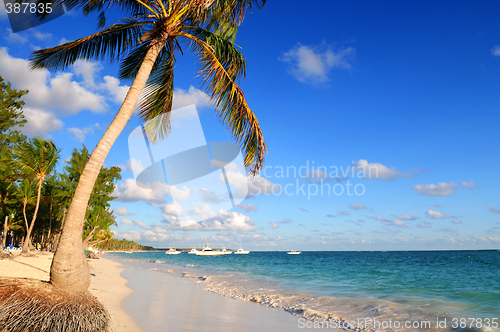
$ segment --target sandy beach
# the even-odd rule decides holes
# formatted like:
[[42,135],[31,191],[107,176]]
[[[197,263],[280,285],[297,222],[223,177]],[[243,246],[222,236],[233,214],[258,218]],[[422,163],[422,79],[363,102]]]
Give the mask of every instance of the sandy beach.
[[[234,331],[242,332],[265,331],[283,332],[304,330],[298,327],[298,318],[284,311],[263,307],[258,304],[224,297],[204,290],[195,283],[160,272],[130,267],[124,270],[119,263],[101,256],[99,260],[89,260],[92,276],[89,290],[111,313],[114,330],[120,332],[128,332],[145,331],[149,332],[164,331],[211,331],[215,332]],[[28,257],[14,253],[11,258],[0,260],[0,276],[7,277],[32,278],[48,281],[52,254],[41,252]],[[328,330],[339,331],[335,329]]]
[[[126,286],[127,280],[119,275],[124,270],[119,267],[120,264],[108,259],[102,258],[97,260],[89,260],[92,275],[89,290],[106,308],[110,313],[112,317],[112,325],[115,331],[120,332],[136,332],[145,331],[138,327],[133,318],[122,308],[121,304],[124,298],[133,292]],[[48,281],[51,262],[53,254],[45,252],[38,252],[27,257],[19,254],[19,252],[13,252],[12,258],[0,260],[0,277],[31,278]]]
[[[168,331],[185,331],[193,332],[197,331],[214,332],[243,332],[266,331],[280,332],[303,331],[305,328],[299,328],[299,318],[284,311],[262,306],[256,303],[224,297],[205,290],[195,283],[185,279],[171,276],[165,273],[137,268],[128,268],[121,274],[129,280],[128,286],[136,291],[123,301],[123,305],[144,330],[153,332]],[[337,329],[327,329],[331,331],[342,331]]]

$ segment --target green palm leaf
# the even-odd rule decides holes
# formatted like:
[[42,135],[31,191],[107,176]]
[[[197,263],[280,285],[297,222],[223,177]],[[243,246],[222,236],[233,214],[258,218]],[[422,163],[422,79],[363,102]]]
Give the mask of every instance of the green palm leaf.
[[102,31],[87,37],[83,38],[55,47],[33,52],[31,60],[32,69],[41,68],[46,68],[50,70],[64,69],[79,59],[90,60],[102,60],[105,56],[109,56],[111,63],[124,55],[122,54],[134,47],[144,31],[144,26],[150,22],[139,22],[133,19],[125,19],[113,25]]
[[190,29],[196,36],[183,32],[179,34],[192,40],[191,46],[194,52],[199,54],[201,63],[200,74],[202,78],[202,85],[215,103],[216,112],[221,120],[231,131],[232,135],[240,145],[245,154],[244,164],[254,176],[262,166],[267,148],[257,119],[245,100],[244,93],[234,81],[245,74],[245,60],[234,44],[204,29],[192,27]]

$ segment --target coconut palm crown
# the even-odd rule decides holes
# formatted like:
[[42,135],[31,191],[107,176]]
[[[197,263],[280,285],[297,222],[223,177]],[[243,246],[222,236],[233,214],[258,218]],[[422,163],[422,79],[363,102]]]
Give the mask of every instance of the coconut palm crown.
[[245,12],[253,4],[261,7],[266,1],[244,0],[143,0],[108,1],[104,0],[90,1],[69,0],[63,2],[70,8],[83,7],[85,13],[101,10],[100,25],[105,24],[104,8],[119,7],[131,15],[93,35],[52,48],[35,51],[32,56],[32,68],[46,68],[52,70],[64,69],[79,59],[90,60],[101,60],[108,55],[111,62],[120,61],[120,79],[135,79],[141,66],[148,57],[155,60],[140,103],[140,117],[144,120],[150,141],[154,143],[168,134],[169,123],[157,123],[169,118],[157,116],[168,114],[172,106],[174,83],[173,73],[176,55],[183,54],[183,46],[188,48],[200,57],[200,68],[198,72],[204,89],[214,103],[215,112],[223,123],[227,125],[233,136],[240,145],[245,154],[245,165],[251,174],[257,174],[263,164],[267,150],[257,118],[247,104],[243,92],[237,84],[238,79],[245,76],[246,61],[234,42],[238,25],[242,20]]
[[[199,56],[200,67],[198,73],[201,79],[202,87],[212,100],[217,117],[227,126],[244,153],[244,162],[249,173],[255,175],[262,167],[267,150],[257,118],[248,105],[242,91],[237,83],[245,74],[246,61],[234,43],[237,29],[247,10],[253,6],[262,7],[264,0],[60,0],[69,8],[83,9],[84,13],[99,12],[99,24],[102,30],[92,35],[52,48],[34,52],[31,59],[32,69],[45,68],[52,70],[64,69],[78,60],[101,60],[107,57],[113,62],[120,62],[120,79],[134,79],[132,84],[119,111],[96,147],[83,171],[67,213],[65,223],[51,267],[51,282],[56,288],[70,292],[84,292],[90,284],[90,275],[82,247],[82,228],[88,201],[99,172],[110,149],[132,115],[142,94],[139,109],[141,118],[144,122],[148,139],[153,143],[167,136],[170,128],[169,116],[172,106],[174,86],[174,68],[176,57],[187,49]],[[112,8],[119,8],[127,17],[105,28],[105,12]]]
[[[25,241],[23,245],[23,252],[28,251],[30,238],[36,219],[40,203],[42,186],[45,179],[50,174],[57,164],[61,150],[51,141],[47,141],[39,137],[35,137],[35,138],[25,143],[21,144],[19,148],[15,150],[15,163],[27,179],[34,177],[36,181],[37,191],[37,197],[35,209],[31,223],[27,229],[27,233]],[[25,190],[25,197],[29,197],[27,189]],[[26,187],[28,186],[27,182],[22,184]],[[26,206],[26,201],[24,204],[24,210]]]

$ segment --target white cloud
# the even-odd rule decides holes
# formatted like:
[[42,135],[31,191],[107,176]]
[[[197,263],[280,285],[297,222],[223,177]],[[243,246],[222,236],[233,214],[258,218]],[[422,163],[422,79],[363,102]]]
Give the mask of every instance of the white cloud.
[[349,207],[355,210],[360,210],[368,208],[365,206],[367,205],[359,204],[349,204]]
[[122,216],[131,215],[135,215],[135,213],[133,212],[128,211],[126,207],[119,207],[114,210],[115,215],[116,214]]
[[274,222],[268,221],[268,222],[271,226],[271,228],[275,229],[279,227],[279,226],[278,224]]
[[130,241],[134,241],[136,242],[141,240],[141,233],[140,233],[136,231],[129,231],[125,232],[116,232],[114,237],[118,239],[125,239]]
[[452,195],[455,191],[457,187],[457,184],[453,182],[449,183],[442,182],[437,185],[432,184],[424,185],[416,185],[412,186],[412,189],[419,193],[423,195],[430,196],[448,196]]
[[200,109],[205,107],[210,104],[210,99],[206,93],[198,89],[191,85],[187,91],[179,88],[174,91],[173,103],[172,108],[175,109],[184,107],[189,105],[194,104]]
[[134,224],[133,221],[129,220],[131,219],[125,218],[121,218],[120,220],[122,224],[127,225],[132,225]]
[[171,196],[175,197],[176,200],[183,201],[188,200],[191,196],[191,191],[185,186],[181,189],[180,189],[175,186],[170,186],[170,188]]
[[492,54],[492,55],[496,57],[500,56],[500,46],[496,45],[490,50]]
[[289,73],[301,82],[315,84],[328,82],[330,73],[333,68],[350,69],[351,66],[348,60],[354,55],[355,50],[351,47],[346,48],[335,51],[330,47],[324,45],[318,46],[308,46],[299,44],[284,54],[280,60],[289,64]]
[[169,229],[181,230],[192,231],[190,230],[199,231],[216,231],[225,230],[246,232],[247,231],[253,231],[257,229],[255,222],[246,216],[237,212],[223,210],[219,210],[218,215],[209,219],[199,222],[190,224],[184,227],[183,228],[176,219],[168,216],[164,216],[164,221]]
[[431,227],[431,224],[427,221],[423,221],[423,223],[420,223],[416,225],[420,228],[427,228]]
[[237,209],[238,208],[245,211],[246,213],[255,212],[257,211],[257,206],[253,205],[254,204],[245,203],[241,203],[237,205]]
[[208,189],[204,188],[200,188],[197,192],[200,196],[202,201],[204,202],[217,204],[221,202],[222,202],[221,198],[214,192]]
[[34,38],[44,41],[50,40],[52,38],[52,34],[47,32],[42,32],[36,29],[30,29],[28,30]]
[[468,181],[466,182],[462,182],[460,183],[462,187],[468,189],[474,188],[478,188],[481,187],[477,185],[472,181]]
[[413,216],[412,216],[408,214],[392,214],[392,216],[394,216],[399,219],[406,220],[415,220],[420,218]]
[[86,87],[92,88],[96,87],[95,81],[95,77],[98,72],[102,69],[102,65],[97,62],[92,62],[84,60],[77,60],[72,67],[73,72],[78,76],[83,78],[83,82]]
[[81,128],[72,127],[67,129],[68,131],[69,132],[73,134],[75,139],[78,141],[83,143],[85,139],[86,134],[94,134],[94,129],[99,129],[100,127],[98,123],[94,125],[89,127]]
[[[249,177],[245,174],[241,172],[232,170],[229,164],[226,168],[226,176],[230,184],[231,192],[233,197],[240,198],[250,197],[260,195],[270,195],[276,192],[279,192],[280,188],[276,185],[268,180],[258,175],[254,177]],[[226,183],[222,174],[221,174],[219,179],[222,183]]]
[[500,208],[495,207],[491,206],[488,207],[488,208],[490,212],[495,213],[500,213]]
[[149,186],[149,188],[145,188],[142,186],[138,186],[135,179],[127,179],[117,186],[114,191],[113,195],[116,196],[118,201],[123,201],[130,202],[137,201],[164,202],[164,195],[170,195],[170,189],[168,185],[160,182],[156,182]]
[[350,215],[350,213],[345,211],[339,210],[336,212],[341,215],[347,215],[345,216]]
[[433,219],[440,219],[453,218],[453,216],[445,214],[443,214],[440,212],[432,210],[427,210],[426,213],[427,216]]
[[176,216],[183,211],[181,210],[183,210],[181,205],[178,203],[174,201],[172,202],[171,202],[161,205],[160,208],[162,212],[168,215]]
[[462,222],[458,220],[457,221],[456,219],[452,221],[452,223],[457,224],[461,224]]
[[181,190],[175,186],[170,186],[164,183],[158,182],[150,183],[146,185],[139,182],[133,179],[127,179],[117,186],[115,188],[113,195],[116,196],[118,201],[132,202],[135,201],[164,202],[165,200],[164,194],[170,196],[175,195],[176,200],[183,201],[189,199],[191,196],[191,191],[185,185]]
[[18,89],[29,89],[30,93],[23,97],[27,107],[40,108],[49,108],[56,109],[63,114],[70,115],[86,109],[95,112],[103,112],[105,109],[104,97],[94,93],[84,88],[78,83],[72,80],[74,74],[68,73],[59,73],[52,76],[49,71],[44,69],[38,70],[29,70],[29,61],[19,58],[10,57],[6,48],[0,46],[0,63],[3,78],[9,81]]
[[23,113],[27,121],[23,127],[19,128],[20,131],[27,135],[32,136],[40,135],[44,136],[48,133],[54,131],[61,130],[64,125],[62,121],[58,119],[50,112],[35,108],[27,107],[23,107]]
[[[6,28],[5,31],[5,38],[9,44],[10,43],[13,44],[17,44],[17,45],[26,43],[29,40],[24,35],[17,33],[13,33],[11,29],[10,28]],[[1,4],[0,7],[2,7]]]
[[[46,122],[27,123],[23,131],[29,135],[38,135],[62,128],[62,122],[57,119],[58,115],[66,116],[76,114],[85,109],[95,113],[105,112],[108,108],[106,100],[110,98],[117,98],[118,94],[129,87],[116,85],[118,80],[111,77],[104,78],[104,83],[96,83],[96,74],[101,68],[99,64],[82,61],[78,61],[72,69],[74,73],[65,72],[51,73],[47,69],[30,70],[30,65],[28,60],[13,57],[8,53],[8,49],[0,46],[0,68],[2,68],[2,77],[6,80],[11,82],[16,89],[28,89],[29,93],[23,97],[25,103],[25,109],[32,109],[39,117],[44,114]],[[45,40],[51,38],[50,34],[41,33],[35,30],[30,32],[34,38]],[[78,82],[74,79],[82,77],[83,82]],[[10,33],[18,39],[20,35]],[[50,127],[47,122],[51,123]]]
[[421,171],[419,170],[409,170],[404,174],[398,171],[397,171],[395,167],[390,168],[382,164],[378,163],[369,163],[367,160],[361,159],[354,163],[353,166],[357,177],[362,177],[368,180],[379,179],[389,181],[399,178],[411,178],[413,173]]
[[394,226],[401,227],[405,228],[408,227],[403,221],[396,219],[395,219],[392,221]]
[[103,81],[104,81],[100,86],[101,89],[104,89],[110,93],[113,98],[114,102],[118,104],[122,104],[128,92],[130,87],[126,85],[120,85],[120,80],[117,78],[110,76],[104,76]]
[[155,232],[151,230],[146,230],[141,233],[141,239],[148,241],[155,242],[164,241],[168,239],[168,235],[159,232]]
[[137,219],[133,219],[133,223],[140,228],[145,229],[145,230],[149,229],[144,223],[143,221]]
[[299,210],[304,212],[308,212],[310,211],[304,208],[300,207]]
[[132,158],[127,161],[126,167],[131,170],[134,174],[137,174],[143,171],[146,168],[142,165],[142,161],[134,158]]

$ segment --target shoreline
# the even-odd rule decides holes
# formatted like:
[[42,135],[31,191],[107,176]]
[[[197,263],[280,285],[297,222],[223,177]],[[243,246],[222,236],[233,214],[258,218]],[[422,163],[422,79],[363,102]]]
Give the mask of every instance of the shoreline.
[[[203,288],[198,284],[188,280],[157,271],[130,266],[127,266],[121,275],[128,280],[128,286],[134,290],[122,303],[123,306],[141,327],[146,331],[158,332],[168,330],[174,331],[243,332],[265,331],[282,332],[304,331],[299,324],[301,317],[295,316],[288,312],[249,301],[244,301],[212,292]],[[328,331],[339,332],[344,332],[340,329],[329,328]]]
[[[301,267],[296,268],[296,258],[286,256],[269,257],[275,253],[264,253],[247,258],[243,257],[228,257],[213,260],[180,255],[172,257],[163,255],[114,255],[110,253],[111,258],[123,263],[126,269],[122,275],[130,281],[128,285],[138,292],[149,292],[155,296],[160,296],[153,293],[134,279],[140,278],[128,270],[141,270],[142,276],[153,273],[160,275],[151,279],[151,283],[158,283],[158,293],[172,292],[158,306],[173,305],[170,299],[176,299],[176,293],[161,283],[172,283],[184,287],[179,281],[188,282],[203,292],[209,292],[221,298],[233,300],[227,303],[244,302],[263,307],[274,312],[280,312],[288,316],[285,320],[294,319],[294,328],[300,320],[313,323],[334,322],[333,326],[343,330],[368,331],[379,330],[374,323],[396,321],[400,324],[419,322],[451,321],[457,317],[465,317],[476,310],[477,317],[495,317],[496,310],[491,303],[467,301],[458,302],[454,297],[458,291],[452,288],[455,293],[446,292],[448,298],[422,297],[432,291],[439,291],[439,282],[435,281],[436,275],[427,273],[430,278],[422,281],[415,286],[423,287],[424,292],[404,298],[405,292],[387,297],[375,297],[376,293],[365,293],[358,291],[352,296],[348,293],[334,294],[333,288],[326,288],[320,292],[308,285],[300,286],[301,281],[293,278],[274,279],[262,277],[267,272],[262,269],[272,269],[272,263],[281,262],[290,277],[294,271],[300,275]],[[388,259],[387,254],[379,254],[375,257],[368,257],[371,265],[387,264],[409,272],[405,278],[392,281],[397,274],[388,274],[386,266],[377,273],[385,273],[384,279],[375,279],[377,283],[387,288],[380,288],[382,293],[387,289],[396,292],[407,286],[411,290],[414,285],[413,276],[422,274],[422,263],[430,272],[435,271],[436,265],[452,260],[453,266],[460,265],[466,273],[463,263],[474,264],[494,263],[498,256],[468,253],[458,256],[453,253],[449,255],[437,254],[432,257],[421,255],[415,257],[416,263],[405,265],[400,262],[409,258],[405,252]],[[368,276],[361,270],[356,268],[359,254],[354,255],[344,262],[345,257],[314,256],[310,254],[307,261],[316,260],[317,267],[325,267],[326,258],[329,258],[328,278],[339,277],[334,282],[342,281],[347,282],[353,278]],[[358,286],[375,286],[369,277],[357,282]],[[439,327],[444,331],[454,331],[452,323]],[[334,263],[340,259],[347,269],[337,269]],[[330,281],[314,281],[314,286],[320,285],[328,287]],[[410,326],[404,330],[419,332],[421,328]],[[386,328],[385,324],[381,329],[394,331],[398,330],[396,326]],[[278,267],[271,276],[276,276],[283,268]],[[472,327],[463,331],[478,331]],[[144,301],[139,297],[135,297],[138,302]],[[491,332],[500,330],[493,327]],[[482,295],[480,288],[476,294]],[[156,307],[150,310],[161,310]],[[374,324],[364,323],[366,320]],[[362,259],[361,266],[366,262]]]

